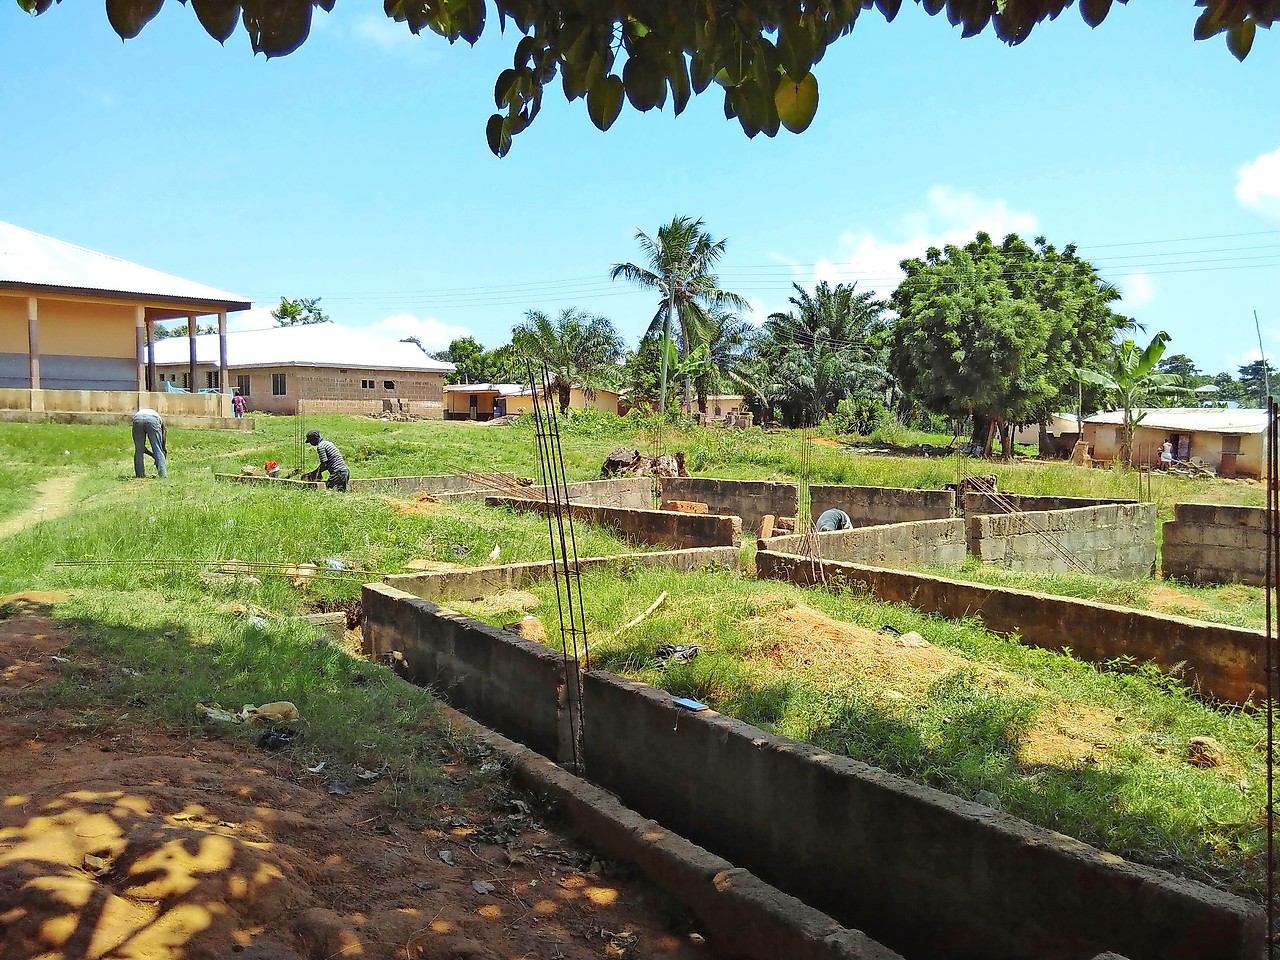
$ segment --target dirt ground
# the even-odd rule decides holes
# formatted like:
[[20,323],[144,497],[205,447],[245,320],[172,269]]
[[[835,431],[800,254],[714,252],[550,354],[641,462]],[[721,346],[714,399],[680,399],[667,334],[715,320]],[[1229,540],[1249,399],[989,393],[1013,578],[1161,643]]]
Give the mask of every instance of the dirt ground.
[[649,885],[626,877],[536,821],[537,812],[519,800],[498,811],[482,807],[428,813],[432,825],[422,829],[388,817],[374,787],[332,797],[323,775],[312,775],[285,757],[210,736],[190,736],[150,726],[127,705],[101,712],[90,722],[83,711],[33,709],[28,693],[57,678],[69,638],[38,607],[0,622],[0,770],[6,771],[0,798],[0,956],[8,960],[323,960],[342,958],[668,958],[694,960],[712,955],[677,910]]

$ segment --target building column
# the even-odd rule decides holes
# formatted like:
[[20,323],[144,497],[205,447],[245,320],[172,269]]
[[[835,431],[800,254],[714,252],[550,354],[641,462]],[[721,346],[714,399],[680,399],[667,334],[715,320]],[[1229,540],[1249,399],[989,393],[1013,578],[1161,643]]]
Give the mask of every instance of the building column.
[[28,335],[29,349],[29,381],[31,390],[41,390],[40,367],[40,358],[38,340],[38,303],[36,297],[27,297],[27,306]]
[[229,392],[228,375],[227,330],[227,311],[223,309],[218,311],[219,352],[219,391],[225,393]]
[[159,391],[154,351],[155,344],[154,319],[146,319],[145,328],[147,347],[147,386],[150,391]]
[[145,392],[146,386],[145,380],[146,374],[146,331],[145,308],[139,305],[135,310],[136,357],[137,367],[136,375],[137,383],[137,389],[140,393]]
[[197,345],[196,341],[197,321],[196,315],[190,313],[187,318],[187,329],[189,341],[189,359],[190,365],[189,374],[191,391],[195,392],[197,388],[196,384],[197,366]]

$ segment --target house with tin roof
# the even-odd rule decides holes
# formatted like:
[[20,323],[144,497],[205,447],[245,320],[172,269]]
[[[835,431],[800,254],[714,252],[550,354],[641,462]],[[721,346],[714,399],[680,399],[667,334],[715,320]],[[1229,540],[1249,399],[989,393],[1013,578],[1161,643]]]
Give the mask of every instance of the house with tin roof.
[[[228,314],[251,308],[248,298],[63,241],[0,221],[0,408],[33,411],[130,412],[145,404],[170,412],[229,417],[229,398],[209,397],[166,400],[162,397],[139,397],[159,385],[147,357],[155,322],[184,318],[192,335],[200,318],[215,316],[221,333],[225,335]],[[225,368],[225,357],[216,358]]]
[[[1265,467],[1266,410],[1239,408],[1197,408],[1148,408],[1132,411],[1135,419],[1132,458],[1134,465],[1156,465],[1164,441],[1172,442],[1174,460],[1206,467],[1225,477],[1243,476],[1260,477]],[[1087,417],[1083,423],[1083,440],[1090,446],[1089,454],[1094,460],[1108,462],[1118,457],[1122,438],[1123,411],[1110,411]]]
[[162,338],[154,344],[155,366],[162,390],[214,389],[242,393],[250,411],[283,414],[347,413],[379,416],[385,414],[441,419],[444,415],[443,392],[445,375],[454,371],[454,364],[434,359],[414,344],[327,322],[323,323],[231,332],[225,336],[225,361],[220,354],[222,344],[218,335],[196,335],[193,366],[187,338]]

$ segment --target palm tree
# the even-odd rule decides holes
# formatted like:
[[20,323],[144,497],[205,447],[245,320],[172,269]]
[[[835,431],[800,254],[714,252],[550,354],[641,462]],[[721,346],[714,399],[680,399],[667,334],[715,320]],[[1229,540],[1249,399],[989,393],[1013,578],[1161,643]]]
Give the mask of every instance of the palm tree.
[[769,359],[776,399],[784,422],[790,426],[815,426],[845,398],[881,389],[888,376],[868,338],[885,307],[870,291],[857,293],[853,284],[838,284],[834,288],[824,281],[817,284],[812,295],[795,283],[796,295],[789,298],[795,311],[773,313],[767,318],[761,352]]
[[714,383],[731,381],[740,386],[746,386],[741,365],[745,358],[755,329],[752,324],[735,312],[721,308],[714,308],[711,314],[712,325],[705,345],[707,352],[707,365],[694,379],[699,412],[705,416],[707,409],[707,398]]
[[1125,339],[1115,345],[1103,371],[1077,368],[1073,371],[1079,380],[1104,388],[1115,405],[1123,410],[1121,442],[1118,458],[1127,465],[1131,459],[1133,430],[1146,414],[1140,413],[1135,417],[1133,411],[1150,398],[1183,392],[1183,377],[1162,371],[1157,366],[1171,338],[1167,332],[1159,331],[1145,349],[1140,350],[1133,339]]
[[512,330],[512,345],[516,351],[533,361],[545,364],[551,374],[551,387],[556,391],[561,412],[567,414],[572,386],[579,386],[587,397],[593,399],[596,389],[612,386],[618,374],[618,364],[624,354],[624,343],[609,319],[573,308],[564,308],[554,320],[541,311],[529,310],[523,323]]
[[[665,411],[669,343],[675,326],[679,329],[679,356],[685,357],[708,340],[713,326],[710,311],[716,308],[744,308],[748,305],[742,297],[719,288],[713,269],[725,252],[726,240],[714,240],[703,228],[703,220],[676,216],[670,223],[659,228],[655,238],[637,230],[636,238],[647,260],[647,266],[626,263],[614,264],[610,279],[624,278],[660,295],[659,305],[649,328],[648,333],[662,332],[660,388],[659,395],[660,413]],[[686,404],[691,400],[691,385],[686,381]]]

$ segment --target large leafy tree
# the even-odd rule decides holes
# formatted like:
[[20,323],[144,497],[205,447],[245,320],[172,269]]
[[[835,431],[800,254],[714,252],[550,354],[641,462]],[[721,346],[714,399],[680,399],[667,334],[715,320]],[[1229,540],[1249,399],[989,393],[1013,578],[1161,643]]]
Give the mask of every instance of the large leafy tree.
[[1280,373],[1265,358],[1251,362],[1238,368],[1238,381],[1240,385],[1240,398],[1242,402],[1258,408],[1265,407],[1269,386],[1273,389],[1280,385]]
[[1013,233],[997,246],[985,232],[963,247],[931,248],[924,258],[902,261],[906,276],[891,298],[899,317],[893,328],[890,367],[902,390],[925,409],[955,418],[974,417],[974,442],[989,452],[994,434],[999,434],[1005,456],[1011,455],[1013,425],[1040,422],[1058,405],[1064,392],[1076,395],[1073,367],[1092,367],[1108,351],[1113,333],[1132,322],[1112,311],[1109,304],[1120,298],[1118,292],[1100,279],[1092,265],[1078,257],[1070,244],[1060,251],[1039,237],[1030,245]]
[[840,401],[879,392],[888,377],[871,339],[886,305],[870,291],[857,292],[854,284],[831,285],[824,281],[817,284],[812,293],[795,283],[790,312],[775,312],[766,319],[763,335],[755,347],[766,362],[773,403],[777,408],[782,422],[788,426],[813,426],[835,411]]
[[744,385],[745,375],[743,365],[750,350],[755,327],[734,310],[717,309],[712,312],[706,345],[706,362],[694,378],[699,413],[706,416],[708,395],[712,393],[738,392]]
[[[501,157],[540,111],[544,90],[559,76],[567,100],[584,99],[591,122],[603,130],[612,125],[627,102],[639,112],[662,107],[669,101],[678,115],[694,93],[702,93],[714,82],[723,92],[725,117],[737,119],[747,136],[806,130],[818,106],[818,82],[812,71],[832,43],[851,32],[860,14],[873,8],[892,22],[904,0],[754,0],[750,2],[669,3],[658,0],[616,0],[606,3],[554,0],[384,0],[384,12],[416,34],[429,30],[452,43],[462,38],[473,45],[491,23],[490,10],[496,11],[500,30],[512,25],[518,33],[511,66],[500,73],[493,90],[497,111],[489,118],[486,132],[490,148]],[[254,51],[271,57],[289,54],[307,41],[314,8],[331,11],[337,0],[190,0],[204,31],[224,43],[242,22]],[[1037,24],[1062,14],[1075,0],[914,0],[931,16],[944,11],[966,38],[990,29],[1011,46],[1025,40]],[[1191,0],[1201,11],[1193,30],[1197,41],[1225,33],[1228,49],[1241,60],[1249,53],[1258,26],[1268,27],[1280,17],[1280,0]],[[105,0],[110,25],[124,39],[135,38],[163,6],[165,0]],[[1084,22],[1096,27],[1112,8],[1112,0],[1079,0]],[[25,11],[43,13],[53,6],[53,0],[16,0]]]
[[613,386],[619,374],[619,364],[623,357],[624,345],[610,319],[573,308],[564,308],[555,318],[536,310],[529,310],[523,323],[512,330],[512,347],[537,365],[545,364],[551,377],[551,387],[556,391],[561,412],[568,412],[572,386],[577,386],[593,398],[596,389]]
[[[747,307],[746,301],[739,295],[720,289],[714,269],[726,250],[726,241],[713,239],[703,228],[703,220],[676,216],[652,237],[638,229],[636,236],[646,264],[620,263],[612,268],[611,279],[623,278],[659,295],[659,305],[646,334],[661,333],[659,411],[664,413],[671,343],[676,338],[681,359],[708,343],[715,328],[715,312]],[[686,380],[686,404],[692,399],[692,385]]]
[[1097,369],[1079,369],[1073,372],[1083,381],[1102,388],[1114,406],[1123,411],[1121,443],[1119,457],[1122,462],[1130,463],[1134,428],[1144,417],[1138,408],[1152,405],[1151,400],[1162,397],[1185,394],[1185,386],[1180,375],[1159,370],[1158,364],[1171,338],[1165,331],[1157,333],[1145,348],[1139,348],[1134,340],[1127,337],[1115,345],[1103,364]]

